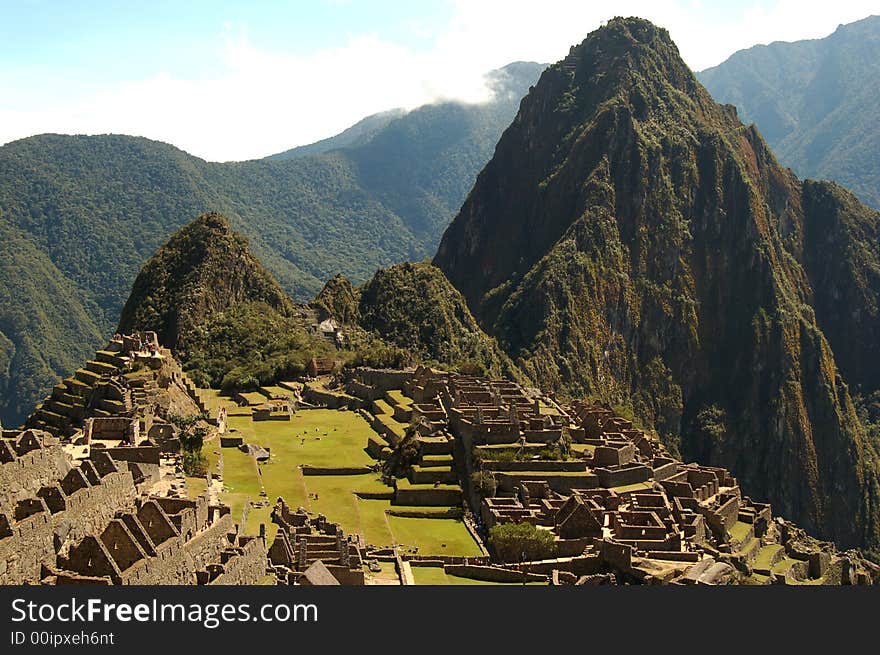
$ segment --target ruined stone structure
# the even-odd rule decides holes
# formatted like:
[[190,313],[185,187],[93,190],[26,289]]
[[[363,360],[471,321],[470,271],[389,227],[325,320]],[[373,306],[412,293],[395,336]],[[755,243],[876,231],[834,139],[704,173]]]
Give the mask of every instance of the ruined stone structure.
[[[422,367],[401,371],[354,369],[322,388],[362,415],[375,430],[365,448],[383,463],[388,488],[357,492],[361,497],[391,500],[389,515],[461,518],[482,548],[482,557],[468,558],[374,548],[323,516],[292,510],[280,498],[271,515],[279,530],[269,547],[263,526],[258,537],[241,535],[226,506],[216,502],[216,491],[188,500],[177,455],[167,447],[176,440],[169,413],[205,409],[194,387],[171,356],[146,335],[116,338],[94,361],[115,366],[91,381],[88,392],[74,398],[57,389],[31,419],[32,426],[55,426],[52,432],[35,427],[2,433],[0,440],[0,584],[251,584],[269,579],[281,584],[364,584],[364,555],[393,559],[403,584],[412,583],[412,566],[441,566],[450,574],[497,582],[546,581],[556,584],[868,584],[880,581],[880,569],[854,551],[842,553],[772,514],[770,505],[750,500],[727,470],[677,461],[658,440],[604,406],[586,400],[564,407],[545,394],[505,380],[489,380]],[[549,536],[553,551],[545,559],[511,563],[483,548],[493,527],[525,522]],[[353,474],[375,471],[373,467],[337,468],[303,466],[302,475]],[[269,452],[244,442],[238,433],[222,433],[221,445],[237,445],[259,459]],[[56,402],[69,405],[63,427],[44,420]],[[296,401],[268,398],[270,415],[281,406],[290,415]],[[212,424],[226,423],[222,412]]]
[[173,498],[141,496],[137,481],[141,471],[136,463],[114,460],[109,449],[92,449],[89,458],[75,463],[50,434],[34,430],[20,432],[4,431],[0,446],[0,490],[0,584],[252,584],[266,573],[266,539],[238,536],[226,506],[209,506],[205,496],[193,501]]
[[319,561],[340,585],[364,585],[364,576],[362,561],[362,545],[359,537],[346,535],[339,525],[329,521],[322,515],[313,518],[301,508],[292,512],[282,499],[278,499],[272,514],[272,520],[279,528],[268,554],[278,580],[281,584],[314,584],[306,574]]
[[[210,504],[206,496],[190,500],[179,497],[181,473],[173,474],[175,460],[163,461],[168,445],[176,441],[175,429],[164,419],[172,411],[194,412],[196,407],[188,396],[190,383],[169,352],[161,349],[153,333],[117,337],[80,372],[57,387],[29,419],[30,428],[19,431],[4,430],[0,442],[0,584],[253,584],[265,575],[268,562],[265,538],[240,536],[226,506]],[[172,485],[159,485],[162,495],[153,495],[154,486],[171,475]]]
[[[736,583],[765,584],[862,584],[880,580],[880,569],[854,552],[840,553],[830,544],[816,541],[781,519],[773,519],[770,506],[746,497],[728,470],[685,463],[672,458],[659,441],[605,407],[585,400],[564,408],[542,393],[504,380],[488,380],[423,368],[410,371],[351,370],[345,389],[368,402],[370,420],[380,439],[370,440],[368,451],[389,459],[402,440],[383,418],[396,388],[412,401],[403,414],[399,402],[393,406],[395,417],[408,420],[419,457],[405,480],[397,480],[393,502],[402,505],[460,504],[463,498],[472,507],[484,539],[494,525],[527,522],[553,535],[554,557],[547,561],[524,563],[517,569],[543,575],[559,584],[639,583],[710,584]],[[475,488],[474,477],[493,481],[494,494]]]
[[94,583],[136,585],[227,584],[253,584],[265,574],[266,564],[265,537],[239,537],[227,507],[209,507],[206,499],[201,497],[194,501],[165,498],[151,498],[140,502],[135,510],[116,516],[101,532],[87,536],[71,548],[68,557],[59,558],[58,567],[50,572],[56,584],[83,584]]

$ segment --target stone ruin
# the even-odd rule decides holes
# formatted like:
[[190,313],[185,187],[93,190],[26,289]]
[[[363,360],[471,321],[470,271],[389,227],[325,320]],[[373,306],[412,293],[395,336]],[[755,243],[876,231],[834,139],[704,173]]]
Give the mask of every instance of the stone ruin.
[[[405,371],[356,369],[348,374],[347,392],[373,403],[398,388],[412,400],[410,420],[422,461],[440,453],[453,460],[452,467],[463,486],[462,497],[475,513],[478,531],[485,539],[493,525],[527,522],[553,535],[555,558],[547,561],[516,563],[517,570],[544,575],[559,584],[643,583],[648,584],[869,584],[880,580],[880,569],[855,552],[839,553],[832,545],[812,539],[789,523],[772,517],[771,506],[744,496],[736,479],[726,469],[684,463],[670,456],[658,440],[604,406],[585,400],[563,407],[539,391],[504,380],[489,380],[421,367]],[[394,497],[399,504],[431,504],[430,491],[415,485],[399,488]],[[468,483],[476,472],[494,479],[496,492],[485,497]],[[384,451],[371,441],[367,448],[378,454]],[[504,568],[512,565],[497,561],[493,566]],[[383,435],[383,425],[374,423],[374,428]]]
[[322,563],[320,568],[326,569],[340,585],[364,585],[364,574],[362,560],[363,547],[360,537],[346,535],[340,526],[327,520],[322,514],[312,518],[302,507],[294,513],[280,497],[272,511],[272,521],[279,526],[275,539],[269,550],[268,555],[279,584],[314,584],[310,576],[304,575],[318,562]]
[[93,449],[88,459],[74,463],[55,437],[37,430],[3,431],[0,452],[0,584],[252,584],[266,573],[266,540],[239,536],[225,506],[209,506],[206,497],[190,500],[142,495],[137,483],[142,474],[138,463],[115,460],[106,449]]

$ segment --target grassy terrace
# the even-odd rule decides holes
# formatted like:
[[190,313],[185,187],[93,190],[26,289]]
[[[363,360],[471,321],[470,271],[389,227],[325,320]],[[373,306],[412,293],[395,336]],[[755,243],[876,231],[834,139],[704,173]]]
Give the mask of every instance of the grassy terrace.
[[[460,520],[443,518],[416,518],[388,516],[386,510],[392,509],[391,500],[360,499],[355,492],[391,492],[391,488],[382,484],[378,474],[304,476],[299,466],[306,465],[323,468],[371,466],[377,464],[365,451],[368,436],[376,436],[369,424],[355,412],[320,409],[296,412],[290,422],[253,422],[249,416],[229,416],[229,428],[238,430],[246,443],[258,444],[271,449],[270,461],[260,465],[250,456],[234,448],[222,449],[224,472],[224,500],[231,505],[234,519],[238,520],[246,503],[260,499],[260,489],[265,489],[270,504],[282,496],[292,508],[301,506],[310,512],[323,514],[346,530],[363,534],[367,542],[377,546],[403,545],[427,554],[480,555],[480,550]],[[256,534],[260,523],[266,523],[270,538],[274,537],[274,526],[268,525],[271,507],[250,509],[246,530],[247,534]],[[424,507],[413,508],[394,506],[393,510],[432,511]],[[218,449],[216,443],[206,447],[206,451]]]
[[[499,583],[476,580],[447,574],[442,567],[421,567],[413,566],[412,569],[414,579],[417,585],[490,585],[507,584],[508,586],[522,583]],[[530,582],[529,585],[546,585],[546,583],[538,582]]]
[[374,401],[374,405],[378,413],[388,415],[393,415],[393,408],[384,400],[380,399]]
[[592,455],[595,451],[596,447],[595,445],[589,444],[572,443],[570,447],[571,451],[579,456],[584,454],[588,454]]
[[609,488],[620,494],[623,493],[645,491],[650,491],[653,487],[651,482],[639,482],[631,484],[618,486]]
[[400,580],[394,562],[378,562],[381,572],[373,572],[369,570],[367,566],[364,566],[365,575],[372,580],[374,584],[381,584],[400,585]]
[[732,527],[729,533],[731,538],[743,543],[747,537],[752,528],[752,524],[737,521]]
[[405,437],[407,425],[399,422],[393,418],[393,416],[386,414],[379,414],[376,418],[384,425],[390,429],[399,439],[403,439]]
[[267,400],[266,396],[258,392],[248,392],[240,394],[247,402],[250,406],[257,406],[265,403]]
[[294,396],[294,392],[279,386],[268,386],[260,388],[263,390],[273,396],[287,397],[291,398]]
[[217,410],[221,407],[226,407],[227,410],[237,408],[237,404],[228,396],[221,395],[220,390],[210,389],[201,389],[197,389],[197,394],[202,401],[209,410],[212,415],[215,415]]
[[777,557],[779,552],[784,550],[783,546],[779,544],[772,544],[762,547],[756,557],[754,562],[753,569],[769,571],[771,568],[771,562]]
[[540,415],[561,416],[561,414],[556,408],[551,406],[547,404],[540,400],[539,403]]
[[784,576],[792,566],[799,561],[787,556],[781,560],[773,566],[772,571],[775,575]]
[[389,397],[393,400],[395,404],[399,405],[400,407],[407,408],[412,406],[413,400],[403,394],[403,392],[399,390],[392,390],[387,392],[388,397]]

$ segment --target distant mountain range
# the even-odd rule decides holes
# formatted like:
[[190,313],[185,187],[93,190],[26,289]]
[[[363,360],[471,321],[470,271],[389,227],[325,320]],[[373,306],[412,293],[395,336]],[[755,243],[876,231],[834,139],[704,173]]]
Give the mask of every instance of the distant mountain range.
[[782,163],[793,168],[801,176],[817,179],[831,179],[843,184],[876,209],[880,209],[880,104],[876,101],[880,90],[880,16],[873,16],[854,23],[841,26],[827,38],[757,46],[738,52],[720,65],[697,74],[699,79],[719,102],[735,104],[744,123],[755,122]]
[[520,100],[544,67],[536,63],[516,63],[488,75],[496,94],[485,104],[441,103],[406,112],[396,111],[370,117],[337,137],[263,160],[222,164],[206,162],[166,144],[128,136],[37,136],[0,146],[0,226],[7,237],[0,248],[16,250],[0,264],[0,286],[4,301],[0,309],[0,421],[17,426],[45,390],[66,374],[113,329],[139,268],[171,233],[206,211],[220,211],[249,239],[254,251],[292,297],[311,300],[331,276],[341,273],[360,284],[380,267],[399,262],[423,259],[433,253],[442,232],[463,201],[481,167],[489,159],[500,134],[514,117]]

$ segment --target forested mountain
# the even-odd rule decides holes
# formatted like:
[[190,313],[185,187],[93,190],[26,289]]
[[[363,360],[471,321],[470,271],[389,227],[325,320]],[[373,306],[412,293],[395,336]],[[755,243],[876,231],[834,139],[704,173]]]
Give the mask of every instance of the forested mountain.
[[463,294],[480,324],[534,381],[574,395],[589,394],[614,404],[629,404],[687,459],[728,467],[751,497],[771,501],[777,511],[840,543],[877,549],[880,544],[880,465],[876,443],[860,423],[847,381],[867,392],[880,388],[876,365],[880,266],[876,238],[880,217],[834,183],[802,182],[778,163],[756,128],[742,125],[732,107],[718,105],[687,68],[666,31],[640,19],[615,19],[591,35],[564,60],[549,68],[527,97],[461,210],[444,235],[434,262]]
[[[379,270],[363,286],[355,287],[342,275],[331,278],[311,305],[294,303],[249,248],[248,239],[232,230],[226,217],[211,212],[197,218],[173,234],[145,264],[135,280],[120,319],[118,332],[156,331],[160,343],[170,348],[197,384],[237,391],[303,375],[312,357],[329,357],[344,363],[388,367],[427,363],[467,372],[525,379],[494,340],[486,335],[477,324],[461,296],[438,269],[426,263],[405,263]],[[331,344],[318,330],[318,322],[331,317],[344,326],[344,343]]]
[[755,122],[783,164],[792,167],[799,175],[811,178],[835,180],[855,192],[862,201],[880,210],[880,108],[876,99],[880,91],[880,16],[873,16],[854,23],[841,26],[827,38],[756,46],[736,53],[719,66],[698,73],[698,78],[718,101],[736,105],[744,122]]
[[[493,101],[477,105],[444,102],[405,113],[391,112],[387,123],[367,121],[372,127],[315,147],[313,154],[225,164],[205,162],[164,143],[124,136],[77,136],[43,135],[0,146],[0,225],[23,242],[14,265],[3,266],[0,282],[11,302],[2,312],[28,317],[29,322],[0,327],[0,362],[13,362],[0,368],[0,419],[8,425],[17,425],[45,390],[45,382],[65,376],[80,357],[50,355],[92,351],[113,329],[139,268],[164,241],[192,217],[211,211],[222,212],[249,239],[252,249],[290,295],[299,300],[310,300],[330,277],[341,272],[360,284],[378,268],[398,262],[423,259],[434,251],[441,233],[459,207],[478,172],[491,155],[497,138],[513,117],[520,101],[543,67],[519,62],[489,75],[496,92]],[[20,269],[35,288],[62,288],[51,307],[43,294],[28,294],[21,283]],[[51,318],[64,305],[66,321]],[[324,152],[341,143],[347,147]]]

